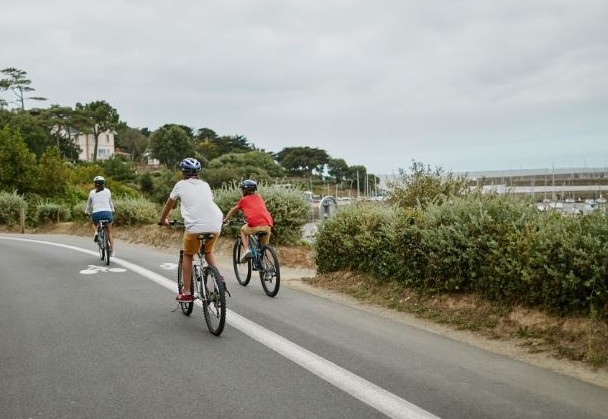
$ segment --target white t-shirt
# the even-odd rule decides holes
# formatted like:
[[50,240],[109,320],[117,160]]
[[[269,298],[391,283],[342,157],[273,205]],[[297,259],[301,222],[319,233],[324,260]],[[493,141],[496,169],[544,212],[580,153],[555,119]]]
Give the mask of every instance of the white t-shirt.
[[220,208],[215,204],[213,194],[208,183],[196,178],[189,178],[177,182],[170,194],[170,198],[174,200],[181,199],[181,214],[184,219],[185,227],[185,231],[189,233],[217,233],[221,231],[223,220],[223,214]]
[[114,212],[114,206],[111,197],[111,191],[107,188],[105,188],[99,192],[95,189],[91,190],[89,194],[86,209],[85,211],[92,214],[102,211],[107,211]]

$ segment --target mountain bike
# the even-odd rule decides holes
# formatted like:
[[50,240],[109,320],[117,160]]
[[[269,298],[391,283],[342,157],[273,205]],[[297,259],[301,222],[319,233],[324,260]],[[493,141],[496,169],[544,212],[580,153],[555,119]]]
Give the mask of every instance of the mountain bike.
[[241,255],[245,253],[243,249],[243,244],[240,235],[236,238],[233,248],[233,265],[236,278],[240,285],[247,286],[251,280],[252,271],[258,271],[263,289],[268,296],[275,297],[279,291],[280,283],[280,267],[278,258],[275,250],[273,246],[269,244],[264,245],[260,242],[260,238],[267,234],[266,232],[259,232],[249,236],[249,248],[251,251],[252,257],[241,263]]
[[110,264],[111,251],[112,251],[109,241],[109,237],[108,226],[109,220],[99,220],[97,227],[97,242],[99,250],[100,258],[101,260],[105,260],[106,265]]
[[[207,263],[204,256],[204,245],[213,237],[213,233],[203,233],[198,236],[200,244],[198,252],[194,256],[193,260],[192,279],[190,285],[190,291],[193,296],[194,300],[200,300],[202,305],[205,321],[209,330],[213,335],[218,336],[222,333],[225,325],[226,317],[226,291],[220,274],[217,268]],[[183,284],[182,271],[184,250],[180,250],[177,271],[177,283],[178,293],[182,291]],[[194,301],[190,302],[179,302],[178,305],[184,315],[189,316],[193,311]],[[183,222],[175,220],[168,222],[172,226],[183,226]]]

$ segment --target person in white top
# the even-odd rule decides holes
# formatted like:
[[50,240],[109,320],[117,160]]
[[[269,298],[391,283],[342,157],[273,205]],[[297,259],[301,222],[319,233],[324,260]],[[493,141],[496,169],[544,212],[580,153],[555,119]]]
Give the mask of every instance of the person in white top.
[[95,176],[94,181],[95,189],[91,190],[88,197],[85,213],[91,215],[92,222],[92,226],[94,233],[94,240],[96,243],[98,239],[97,226],[100,220],[108,220],[108,236],[111,249],[111,255],[115,256],[115,249],[113,235],[113,214],[115,210],[110,189],[105,187],[105,178],[101,176]]
[[205,259],[210,265],[217,266],[213,252],[216,240],[220,235],[223,219],[223,213],[214,201],[213,193],[208,183],[198,178],[201,168],[200,162],[193,158],[186,158],[179,164],[184,178],[175,184],[165,204],[158,222],[159,226],[170,225],[167,217],[174,206],[177,200],[181,200],[181,214],[184,220],[185,228],[183,239],[183,289],[178,293],[176,300],[183,302],[190,302],[194,299],[190,292],[193,256],[199,249],[200,243],[197,237],[203,233],[213,233],[213,238],[206,243],[204,250]]

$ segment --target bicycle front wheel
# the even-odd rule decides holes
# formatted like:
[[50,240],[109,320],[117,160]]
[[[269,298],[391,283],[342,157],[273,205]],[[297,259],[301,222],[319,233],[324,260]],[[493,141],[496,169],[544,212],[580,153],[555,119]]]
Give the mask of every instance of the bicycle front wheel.
[[225,325],[226,315],[226,303],[225,290],[221,280],[219,271],[213,266],[207,266],[203,275],[203,282],[205,289],[205,295],[202,299],[205,320],[209,330],[213,335],[218,336],[222,333]]
[[260,259],[261,269],[259,273],[263,289],[268,296],[273,297],[277,295],[280,285],[280,270],[279,261],[275,249],[269,245],[264,245],[261,249]]
[[[183,274],[182,270],[183,260],[183,251],[180,251],[180,255],[178,263],[177,272],[177,280],[178,294],[182,292],[183,284]],[[194,304],[193,302],[179,302],[179,306],[181,310],[184,315],[188,316],[192,313]],[[192,293],[192,284],[194,281],[194,270],[193,273],[193,281],[191,281],[191,285],[190,290]]]
[[235,242],[233,248],[233,265],[236,278],[240,285],[247,286],[250,281],[251,277],[252,267],[252,259],[249,259],[242,263],[240,261],[241,256],[245,253],[243,249],[243,245],[239,237]]

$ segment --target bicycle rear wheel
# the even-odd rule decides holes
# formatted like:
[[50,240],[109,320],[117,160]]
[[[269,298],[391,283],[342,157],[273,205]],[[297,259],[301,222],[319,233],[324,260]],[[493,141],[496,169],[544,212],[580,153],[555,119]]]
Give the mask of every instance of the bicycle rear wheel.
[[[183,284],[183,274],[182,270],[183,260],[183,250],[180,250],[180,255],[177,270],[177,280],[178,294],[182,292]],[[181,310],[184,315],[188,316],[192,313],[194,304],[193,302],[179,302],[179,306]],[[191,281],[191,285],[190,289],[191,293],[193,288],[192,285],[193,281]],[[194,270],[193,275],[194,277]]]
[[269,245],[263,245],[261,248],[260,261],[261,269],[259,273],[262,286],[266,294],[271,297],[276,296],[279,290],[280,284],[280,270],[279,261],[275,249]]
[[111,251],[109,241],[109,235],[108,233],[104,228],[103,233],[103,244],[105,251],[105,261],[106,265],[110,265],[110,261]]
[[233,248],[233,265],[236,278],[240,285],[247,286],[250,281],[251,277],[252,267],[252,259],[249,259],[245,262],[241,263],[240,260],[241,256],[245,253],[243,249],[243,245],[239,237],[235,242]]
[[105,258],[106,250],[104,246],[105,241],[104,240],[104,234],[103,230],[99,229],[98,232],[98,236],[97,243],[99,250],[100,260],[104,260]]
[[202,299],[205,320],[209,330],[213,335],[218,336],[222,333],[225,325],[226,315],[226,303],[225,290],[221,280],[219,271],[213,266],[207,266],[203,274],[203,284],[206,289],[205,295]]

